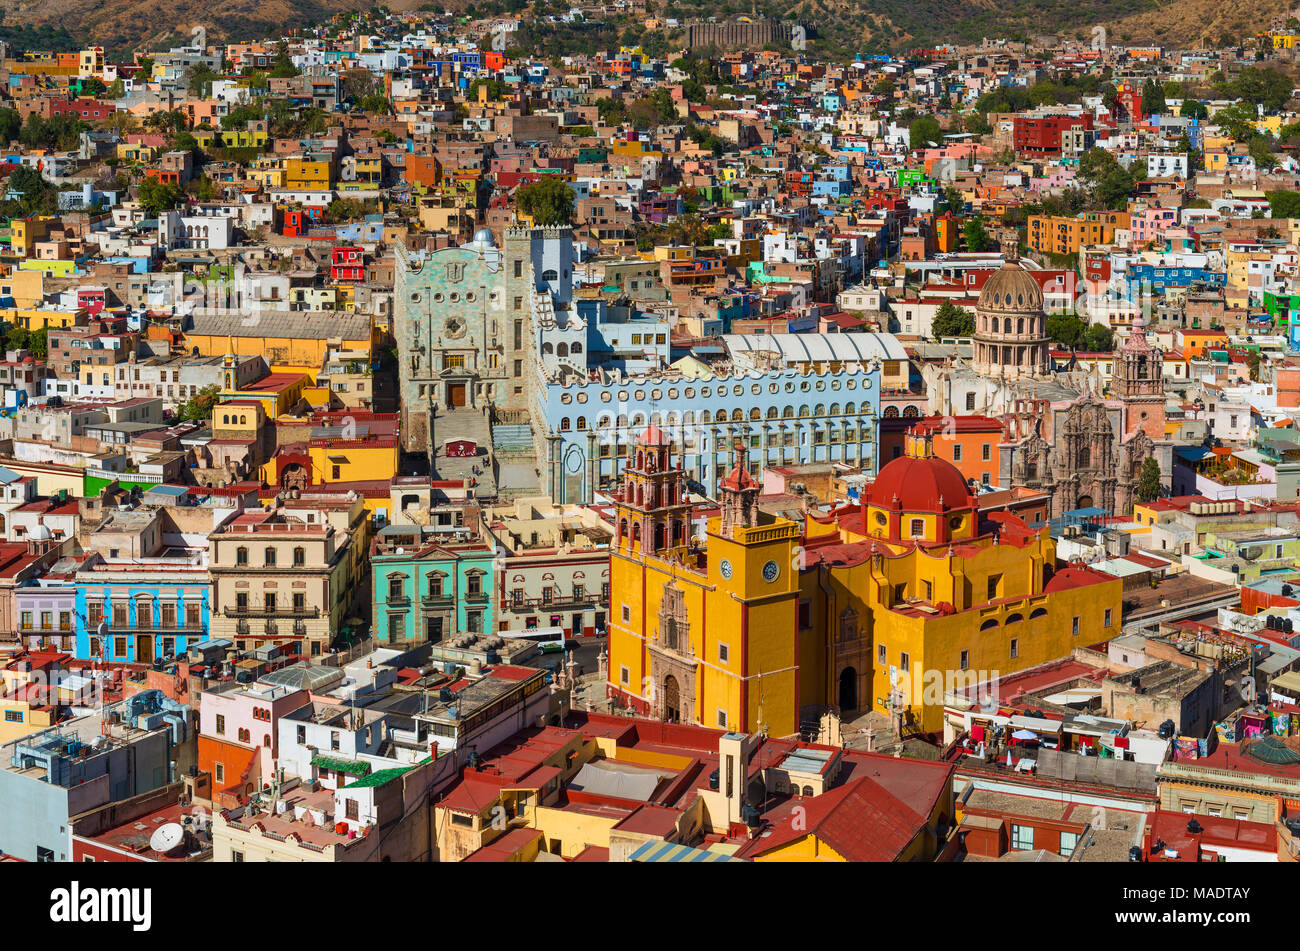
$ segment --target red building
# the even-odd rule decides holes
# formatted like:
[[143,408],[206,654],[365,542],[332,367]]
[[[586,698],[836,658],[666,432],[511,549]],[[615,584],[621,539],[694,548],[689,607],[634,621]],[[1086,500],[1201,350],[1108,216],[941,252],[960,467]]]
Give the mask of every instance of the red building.
[[115,113],[116,107],[111,103],[106,103],[90,98],[79,98],[70,100],[52,100],[49,104],[49,111],[50,117],[61,115],[70,115],[89,122],[104,120]]
[[337,281],[360,281],[364,279],[365,265],[365,257],[363,248],[356,246],[345,246],[332,248],[331,279]]
[[1062,150],[1062,133],[1073,128],[1093,129],[1093,120],[1091,114],[1076,115],[1052,114],[1041,116],[1015,116],[1013,123],[1013,142],[1016,155],[1060,155]]

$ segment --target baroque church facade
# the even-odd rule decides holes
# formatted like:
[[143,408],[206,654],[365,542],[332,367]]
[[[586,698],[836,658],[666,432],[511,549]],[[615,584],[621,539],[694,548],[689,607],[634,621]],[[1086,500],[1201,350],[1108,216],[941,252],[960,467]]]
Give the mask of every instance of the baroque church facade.
[[1131,510],[1141,469],[1146,458],[1156,457],[1166,486],[1172,470],[1172,445],[1164,440],[1165,412],[1162,354],[1147,342],[1144,321],[1138,319],[1124,345],[1116,354],[1109,397],[1100,395],[1100,378],[1086,372],[1052,373],[1042,292],[1037,282],[1019,262],[1014,241],[1005,246],[1005,265],[984,284],[976,309],[972,361],[932,370],[926,382],[933,410],[944,415],[981,413],[1002,419],[1008,433],[1001,452],[1000,486],[1025,486],[1050,495],[1049,516],[1054,518],[1080,508],[1100,508],[1115,514]]

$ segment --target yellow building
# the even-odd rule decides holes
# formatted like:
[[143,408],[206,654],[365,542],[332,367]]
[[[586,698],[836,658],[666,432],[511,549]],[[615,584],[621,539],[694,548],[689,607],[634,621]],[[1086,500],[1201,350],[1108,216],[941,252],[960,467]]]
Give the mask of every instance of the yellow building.
[[332,186],[332,166],[329,161],[313,160],[297,157],[288,157],[284,161],[285,187],[291,190],[329,190]]
[[1116,229],[1126,229],[1131,225],[1128,212],[1090,212],[1078,217],[1039,215],[1030,217],[1028,221],[1027,238],[1028,246],[1034,251],[1076,255],[1082,246],[1111,244]]
[[61,329],[86,323],[84,312],[54,308],[8,308],[0,310],[0,321],[34,332],[45,329]]
[[758,512],[759,485],[747,469],[747,452],[741,448],[739,462],[721,483],[722,515],[709,520],[707,551],[689,542],[689,506],[684,497],[684,471],[672,467],[668,437],[653,425],[637,439],[616,504],[616,538],[611,552],[610,679],[614,694],[641,713],[662,719],[748,732],[766,730],[783,737],[798,729],[799,666],[793,629],[799,585],[793,555],[801,533],[796,523]]
[[371,316],[354,311],[324,315],[313,312],[254,312],[253,318],[199,320],[185,332],[186,351],[201,356],[222,356],[228,354],[263,356],[272,372],[288,372],[306,374],[312,383],[331,350],[360,351],[370,361],[382,341]]
[[1084,566],[1055,569],[1055,546],[1046,528],[1035,531],[1013,514],[994,514],[995,531],[980,535],[976,501],[956,466],[935,457],[927,437],[909,437],[906,454],[884,466],[862,502],[800,526],[757,511],[758,484],[748,472],[745,450],[722,486],[722,517],[709,520],[706,547],[686,543],[677,531],[687,520],[680,493],[681,470],[670,469],[666,439],[653,427],[638,439],[617,504],[616,540],[611,556],[609,693],[646,715],[730,729],[792,735],[805,708],[833,705],[847,718],[872,710],[893,715],[913,730],[938,731],[946,694],[1068,655],[1075,646],[1091,645],[1120,631],[1121,581]]
[[10,245],[13,253],[20,257],[26,257],[31,254],[36,243],[47,240],[51,227],[59,222],[58,216],[35,216],[30,218],[16,218],[11,220],[10,225],[11,232]]

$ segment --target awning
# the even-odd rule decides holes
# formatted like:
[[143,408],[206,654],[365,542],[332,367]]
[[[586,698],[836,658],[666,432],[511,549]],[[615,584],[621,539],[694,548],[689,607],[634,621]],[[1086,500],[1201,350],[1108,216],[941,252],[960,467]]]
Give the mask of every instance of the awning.
[[1038,735],[1030,730],[1021,729],[1012,733],[1011,738],[1018,740],[1034,740],[1038,739]]

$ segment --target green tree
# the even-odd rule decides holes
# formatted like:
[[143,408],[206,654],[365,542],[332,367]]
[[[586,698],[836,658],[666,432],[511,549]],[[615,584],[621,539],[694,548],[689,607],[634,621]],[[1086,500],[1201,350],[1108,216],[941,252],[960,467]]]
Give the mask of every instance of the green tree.
[[932,322],[931,329],[932,336],[936,339],[947,337],[970,337],[975,331],[975,318],[969,311],[954,304],[950,301],[944,301],[937,310]]
[[1250,382],[1260,382],[1261,359],[1258,352],[1253,350],[1248,353],[1247,362]]
[[1281,190],[1268,192],[1266,196],[1270,206],[1271,216],[1275,219],[1283,219],[1300,218],[1300,192]]
[[165,184],[154,179],[145,179],[138,187],[138,197],[142,207],[149,216],[155,217],[165,211],[175,208],[185,197],[182,189],[179,185],[171,184]]
[[516,194],[517,206],[538,225],[543,226],[572,224],[575,211],[575,192],[567,183],[555,176],[548,175],[537,182],[520,188]]
[[1161,488],[1161,472],[1159,464],[1154,457],[1148,457],[1143,463],[1139,473],[1139,477],[1135,492],[1136,500],[1141,503],[1152,502],[1160,496]]
[[178,418],[182,421],[196,421],[201,422],[211,420],[213,409],[217,403],[219,390],[216,385],[210,385],[203,388],[181,405],[178,411]]
[[1242,69],[1236,78],[1229,84],[1229,92],[1237,98],[1254,105],[1263,105],[1267,111],[1275,112],[1279,110],[1291,99],[1294,83],[1287,75],[1274,69],[1263,67],[1247,67]]
[[1089,324],[1083,332],[1083,344],[1085,351],[1095,353],[1112,351],[1114,344],[1114,334],[1110,327],[1103,324]]
[[268,75],[272,78],[290,78],[300,75],[300,70],[292,63],[287,50],[287,44],[282,41],[278,47],[277,54]]
[[974,253],[979,253],[987,250],[992,246],[993,242],[984,225],[983,217],[978,216],[967,221],[963,226],[963,233],[967,250]]
[[1160,83],[1153,79],[1147,79],[1142,88],[1142,105],[1144,112],[1150,115],[1158,115],[1167,112],[1167,106],[1164,91]]
[[38,360],[43,360],[47,358],[48,354],[48,332],[45,327],[30,333],[27,344],[27,348],[32,356]]
[[1208,117],[1208,111],[1203,103],[1195,99],[1185,99],[1180,106],[1180,116],[1194,119],[1203,120]]
[[943,145],[942,130],[937,120],[928,116],[923,116],[912,121],[909,127],[909,137],[910,147],[914,150],[926,148],[932,143],[936,146]]

